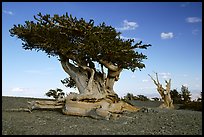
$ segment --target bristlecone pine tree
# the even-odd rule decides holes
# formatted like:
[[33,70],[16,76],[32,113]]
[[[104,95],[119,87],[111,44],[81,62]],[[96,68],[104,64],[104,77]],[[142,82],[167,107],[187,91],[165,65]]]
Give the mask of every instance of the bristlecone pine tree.
[[170,81],[165,80],[166,85],[166,89],[162,87],[162,83],[161,85],[158,78],[158,74],[156,72],[156,80],[154,80],[152,76],[149,74],[148,74],[151,78],[156,86],[157,86],[157,90],[162,98],[163,102],[164,100],[163,104],[162,104],[158,107],[163,108],[168,108],[172,109],[174,108],[173,101],[171,98],[171,93],[170,95],[171,88],[170,90],[171,86],[171,79],[168,80]]
[[[71,93],[65,97],[65,103],[48,102],[36,101],[33,108],[46,108],[47,105],[50,108],[62,108],[64,114],[73,115],[108,118],[116,116],[125,111],[136,111],[140,109],[120,100],[113,88],[115,82],[119,80],[120,74],[123,69],[127,69],[133,71],[144,68],[143,59],[147,59],[146,55],[141,54],[135,49],[145,49],[152,45],[148,44],[142,45],[141,41],[135,44],[133,39],[124,40],[120,38],[120,32],[116,32],[115,28],[108,26],[104,23],[95,26],[93,19],[87,22],[82,18],[78,19],[67,13],[61,16],[55,15],[51,17],[49,14],[43,15],[40,13],[34,16],[35,21],[25,21],[25,25],[14,25],[10,30],[11,36],[15,36],[23,41],[23,49],[41,51],[45,52],[48,56],[56,56],[59,60],[63,69],[67,73],[70,78],[69,80],[77,87],[79,94],[75,93]],[[101,66],[97,68],[96,66]]]

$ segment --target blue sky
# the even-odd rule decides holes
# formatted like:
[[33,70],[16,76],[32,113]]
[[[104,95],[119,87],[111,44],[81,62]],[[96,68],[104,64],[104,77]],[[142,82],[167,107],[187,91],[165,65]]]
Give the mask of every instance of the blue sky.
[[149,58],[143,61],[147,68],[133,72],[129,70],[123,70],[119,81],[115,84],[114,88],[117,94],[122,97],[128,92],[137,95],[143,94],[149,97],[159,97],[156,87],[151,80],[148,74],[155,76],[153,72],[157,72],[161,83],[165,86],[164,80],[172,79],[172,89],[176,89],[180,91],[182,85],[186,85],[191,92],[193,98],[198,98],[202,89],[202,2],[114,2],[31,2],[3,2],[2,5],[2,96],[9,96],[34,97],[41,97],[46,98],[45,93],[50,89],[62,88],[67,93],[76,90],[67,88],[59,81],[67,77],[56,57],[49,58],[42,52],[28,51],[22,50],[22,41],[14,37],[10,37],[9,30],[15,24],[23,24],[27,20],[34,20],[33,16],[40,12],[43,14],[57,14],[61,15],[67,12],[78,18],[83,18],[87,21],[94,18],[95,25],[104,22],[122,32],[121,37],[125,39],[129,38],[133,38],[137,41],[141,40],[147,44],[153,44],[146,50],[140,50]]

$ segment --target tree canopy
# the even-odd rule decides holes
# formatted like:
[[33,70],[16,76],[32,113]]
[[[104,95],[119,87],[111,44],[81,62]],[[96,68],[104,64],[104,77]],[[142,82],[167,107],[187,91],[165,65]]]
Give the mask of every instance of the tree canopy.
[[19,24],[14,26],[9,30],[11,35],[12,36],[16,36],[23,41],[23,48],[26,50],[30,50],[43,51],[49,56],[60,56],[60,59],[66,58],[72,60],[75,64],[79,64],[94,68],[94,62],[105,65],[107,68],[107,64],[110,63],[124,69],[130,69],[134,72],[136,68],[141,69],[145,67],[143,63],[143,59],[147,59],[147,56],[135,50],[138,49],[147,49],[147,47],[151,46],[150,44],[142,45],[142,41],[135,44],[133,39],[124,40],[119,37],[121,33],[116,31],[116,29],[103,23],[99,25],[94,25],[94,19],[87,22],[82,18],[78,19],[70,14],[66,13],[65,15],[60,16],[56,14],[52,17],[48,14],[43,15],[39,13],[34,17],[35,21],[25,21],[24,25]]

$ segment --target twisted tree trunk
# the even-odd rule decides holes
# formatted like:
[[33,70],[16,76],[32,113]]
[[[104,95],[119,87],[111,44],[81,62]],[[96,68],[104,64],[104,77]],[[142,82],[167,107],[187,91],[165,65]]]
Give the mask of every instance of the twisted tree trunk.
[[75,93],[71,93],[64,98],[64,100],[58,101],[59,100],[53,101],[38,101],[33,103],[30,107],[31,109],[50,108],[62,108],[62,112],[67,115],[87,116],[94,118],[103,118],[108,119],[117,117],[125,111],[138,111],[138,108],[119,99],[117,94],[114,92],[113,88],[114,84],[119,78],[120,73],[122,69],[114,65],[107,62],[101,60],[101,63],[108,68],[108,72],[107,76],[103,73],[97,71],[93,68],[78,63],[77,66],[69,62],[69,59],[65,60],[61,59],[61,65],[64,70],[75,82],[79,92],[79,94]]
[[156,72],[156,79],[158,80],[154,80],[152,76],[148,74],[151,78],[156,86],[157,86],[157,90],[162,98],[162,100],[165,102],[158,107],[163,108],[174,108],[173,101],[171,98],[170,91],[171,83],[171,79],[168,80],[170,81],[166,81],[165,79],[166,87],[166,88],[165,90],[159,82],[158,78],[158,74]]
[[[115,92],[114,93],[113,87],[114,83],[118,80],[119,75],[122,70],[112,66],[104,63],[105,67],[106,65],[108,69],[108,74],[106,78],[104,80],[104,74],[102,74],[93,69],[86,66],[79,65],[78,70],[75,70],[74,73],[75,77],[72,76],[72,77],[76,83],[77,87],[79,91],[79,94],[73,93],[69,94],[66,98],[66,101],[65,106],[63,109],[63,113],[69,115],[89,116],[94,118],[101,117],[108,119],[112,116],[116,117],[121,113],[125,111],[136,111],[140,109],[120,100]],[[74,74],[71,73],[73,65],[67,62],[61,62],[64,69],[70,76]]]

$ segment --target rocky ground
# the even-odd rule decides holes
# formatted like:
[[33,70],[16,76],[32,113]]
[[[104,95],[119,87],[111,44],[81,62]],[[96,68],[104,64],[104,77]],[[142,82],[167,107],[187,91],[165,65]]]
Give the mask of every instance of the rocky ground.
[[197,111],[185,110],[179,110],[177,109],[173,110],[159,109],[158,106],[162,103],[158,102],[146,101],[145,102],[139,101],[133,101],[132,103],[137,106],[142,107],[141,111],[132,113],[126,113],[121,117],[115,120],[100,120],[94,119],[87,117],[82,117],[62,115],[61,110],[52,111],[50,110],[35,110],[31,113],[27,112],[17,112],[5,111],[6,109],[21,108],[27,108],[27,101],[36,100],[32,98],[10,97],[2,97],[2,134],[5,135],[202,135],[202,112]]

